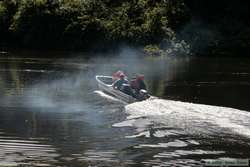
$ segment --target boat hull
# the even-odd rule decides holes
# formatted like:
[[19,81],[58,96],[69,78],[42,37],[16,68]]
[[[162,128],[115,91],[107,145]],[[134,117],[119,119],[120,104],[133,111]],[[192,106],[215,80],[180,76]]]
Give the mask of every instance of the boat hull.
[[112,85],[112,77],[108,76],[103,76],[100,75],[96,76],[96,79],[98,83],[99,89],[106,93],[107,93],[117,98],[118,99],[119,99],[128,103],[132,103],[138,101],[137,99],[120,91],[113,88]]

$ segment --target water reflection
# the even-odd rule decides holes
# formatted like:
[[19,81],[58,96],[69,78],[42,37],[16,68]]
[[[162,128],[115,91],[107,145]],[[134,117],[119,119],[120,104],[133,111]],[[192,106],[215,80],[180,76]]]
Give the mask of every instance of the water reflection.
[[3,166],[23,166],[21,165],[28,166],[30,165],[35,166],[52,166],[57,163],[56,159],[59,155],[57,152],[56,148],[51,145],[44,144],[45,141],[45,144],[47,139],[24,139],[12,136],[10,134],[6,134],[2,131],[0,138],[0,165]]
[[[137,72],[146,74],[146,81],[150,92],[154,95],[166,98],[195,102],[213,103],[221,105],[225,104],[249,109],[245,92],[249,89],[249,66],[243,61],[236,67],[231,67],[232,64],[238,65],[237,61],[225,59],[225,64],[220,60],[211,59],[207,60],[184,58],[171,58],[162,60],[148,59],[128,59],[97,58],[88,60],[59,58],[55,59],[47,58],[43,59],[37,58],[12,58],[0,58],[0,89],[1,93],[0,112],[0,165],[5,166],[11,165],[54,166],[168,166],[174,164],[181,166],[194,166],[200,163],[200,159],[227,157],[240,157],[247,158],[249,154],[249,114],[245,111],[183,103],[174,101],[157,101],[137,103],[128,106],[120,101],[98,91],[94,78],[95,74],[110,74],[120,68],[130,76],[134,76]],[[231,99],[238,99],[231,103]]]

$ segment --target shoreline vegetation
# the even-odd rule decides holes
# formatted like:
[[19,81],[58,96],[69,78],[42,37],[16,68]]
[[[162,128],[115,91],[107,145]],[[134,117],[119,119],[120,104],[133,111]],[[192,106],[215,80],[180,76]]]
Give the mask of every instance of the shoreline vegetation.
[[192,54],[197,55],[224,55],[250,56],[250,25],[249,21],[250,11],[248,12],[249,2],[242,2],[222,0],[219,2],[192,0],[89,0],[2,0],[0,3],[0,46],[10,48],[45,49],[78,50],[96,52],[101,52],[115,50],[121,46],[132,46],[141,50],[146,55],[151,56],[186,55]]

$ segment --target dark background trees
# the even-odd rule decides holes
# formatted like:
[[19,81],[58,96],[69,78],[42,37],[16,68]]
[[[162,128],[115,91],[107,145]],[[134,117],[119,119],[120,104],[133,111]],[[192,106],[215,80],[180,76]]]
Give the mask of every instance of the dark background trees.
[[[208,1],[208,0],[203,1],[195,0],[185,0],[185,4],[186,4],[189,10],[191,17],[191,26],[192,30],[185,31],[186,34],[189,34],[189,40],[192,44],[194,48],[193,50],[205,54],[234,55],[237,56],[248,56],[250,53],[250,9],[250,1],[224,0],[217,1],[213,0]],[[191,38],[196,40],[190,40]],[[204,43],[204,48],[202,44],[202,43]],[[202,47],[200,51],[200,46]]]
[[172,28],[178,27],[183,22],[181,21],[185,16],[185,6],[182,0],[177,2],[173,0],[166,1],[164,0],[127,0],[123,1],[103,0],[31,0],[5,0],[0,3],[1,30],[0,31],[2,37],[0,42],[23,47],[57,47],[64,46],[85,49],[98,45],[103,48],[114,45],[118,43],[128,43],[134,45],[145,45],[153,43],[160,43],[163,39],[168,40],[174,37],[174,32]]
[[88,50],[101,49],[112,49],[123,43],[135,46],[160,49],[166,49],[174,43],[189,44],[193,53],[202,54],[217,54],[221,55],[238,54],[244,54],[249,55],[250,51],[250,24],[249,20],[250,12],[250,2],[233,0],[229,1],[223,0],[217,1],[181,0],[98,0],[4,0],[0,2],[0,41],[2,46],[34,48],[59,48]]

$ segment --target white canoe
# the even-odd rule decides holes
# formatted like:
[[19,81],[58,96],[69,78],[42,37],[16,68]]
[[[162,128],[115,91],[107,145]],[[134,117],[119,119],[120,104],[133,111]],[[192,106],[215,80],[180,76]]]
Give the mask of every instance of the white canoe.
[[99,89],[106,93],[107,93],[117,98],[118,99],[119,99],[128,103],[132,103],[138,101],[137,99],[120,91],[113,88],[112,85],[112,77],[110,76],[106,76],[98,75],[97,74],[96,79],[98,83]]

